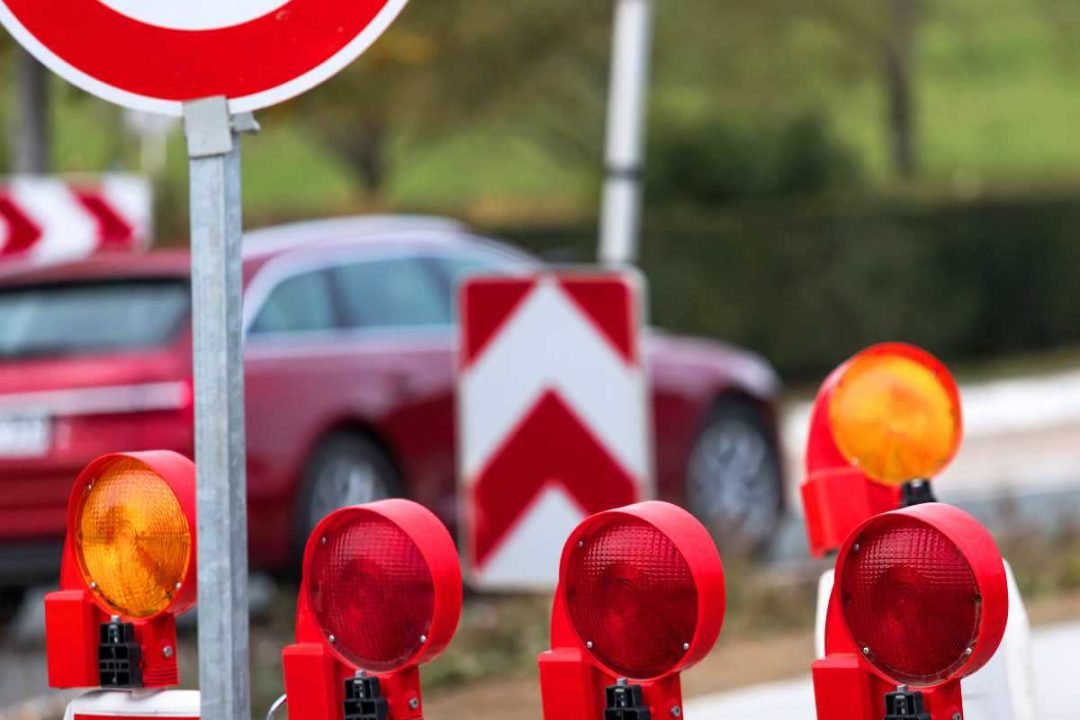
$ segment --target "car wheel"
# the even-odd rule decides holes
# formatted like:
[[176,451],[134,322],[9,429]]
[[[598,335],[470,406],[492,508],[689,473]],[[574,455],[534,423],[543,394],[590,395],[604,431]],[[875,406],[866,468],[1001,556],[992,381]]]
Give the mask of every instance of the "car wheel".
[[398,488],[397,474],[392,462],[375,442],[360,435],[352,434],[333,434],[319,444],[308,463],[305,472],[306,497],[301,514],[299,547],[303,548],[308,536],[317,523],[334,510],[347,506],[366,503],[395,496]]
[[0,630],[7,628],[19,613],[26,596],[26,589],[19,587],[5,587],[0,589]]
[[783,503],[778,454],[768,424],[757,409],[745,402],[730,400],[716,405],[695,442],[690,458],[687,481],[687,499],[690,510],[707,526],[726,550],[756,551],[762,549],[777,531],[781,519]]

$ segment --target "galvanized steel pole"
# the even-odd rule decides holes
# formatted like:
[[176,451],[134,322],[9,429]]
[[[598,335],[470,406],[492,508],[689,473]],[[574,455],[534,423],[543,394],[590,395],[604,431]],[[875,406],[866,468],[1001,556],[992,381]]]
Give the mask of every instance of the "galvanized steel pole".
[[616,0],[607,126],[606,172],[601,222],[600,260],[609,264],[627,264],[637,261],[641,220],[642,178],[653,19],[652,0]]
[[251,116],[231,118],[225,98],[211,98],[185,104],[185,124],[190,162],[190,181],[195,402],[195,444],[197,472],[199,682],[202,720],[251,720],[247,588],[248,574],[243,361],[241,233],[242,229],[239,132],[256,129]]

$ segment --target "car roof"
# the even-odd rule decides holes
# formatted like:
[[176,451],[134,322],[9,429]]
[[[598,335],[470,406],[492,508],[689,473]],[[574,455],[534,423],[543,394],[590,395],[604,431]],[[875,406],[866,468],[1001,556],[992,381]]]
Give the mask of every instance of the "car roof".
[[[389,243],[399,249],[461,248],[471,246],[486,246],[523,261],[529,260],[526,255],[507,247],[471,235],[466,225],[454,220],[435,217],[399,215],[338,218],[301,222],[248,231],[243,240],[244,275],[249,278],[268,261],[281,256],[316,249],[330,251],[368,245],[374,248]],[[137,253],[106,252],[83,260],[47,265],[32,265],[26,262],[0,264],[0,286],[32,285],[79,280],[97,280],[113,278],[163,279],[170,278],[184,279],[190,276],[190,254],[185,248]]]
[[434,236],[453,237],[467,232],[467,227],[459,221],[436,217],[413,215],[374,215],[326,219],[300,222],[249,231],[244,236],[244,259],[254,259],[314,245],[323,245],[338,242],[376,242],[392,235],[397,236],[422,233]]

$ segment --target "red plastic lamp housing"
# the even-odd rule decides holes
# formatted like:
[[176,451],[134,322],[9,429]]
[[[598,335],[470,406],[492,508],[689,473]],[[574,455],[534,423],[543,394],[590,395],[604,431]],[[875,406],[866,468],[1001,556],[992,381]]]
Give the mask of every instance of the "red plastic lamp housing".
[[196,599],[196,574],[195,468],[191,461],[173,452],[157,452],[108,454],[94,461],[78,476],[70,495],[59,591],[45,596],[46,630],[50,686],[60,688],[99,686],[98,650],[101,626],[114,617],[131,624],[141,651],[140,668],[144,687],[162,687],[178,683],[175,617],[194,606]]
[[297,642],[284,651],[285,679],[291,715],[300,718],[337,718],[341,715],[343,681],[361,670],[380,679],[394,718],[421,718],[418,666],[438,655],[451,641],[460,617],[463,593],[459,559],[450,533],[434,514],[418,504],[402,500],[389,500],[337,510],[322,520],[313,531],[306,546],[297,616]]
[[813,407],[806,456],[806,475],[801,489],[811,550],[818,557],[837,549],[852,530],[870,516],[900,507],[900,486],[909,480],[932,478],[952,460],[959,446],[963,427],[958,387],[948,369],[934,356],[917,347],[900,343],[886,343],[873,346],[853,356],[831,373],[822,386]]
[[992,658],[1002,640],[1008,615],[1008,594],[1003,560],[989,532],[969,514],[951,506],[933,503],[887,513],[868,521],[854,531],[841,550],[837,565],[836,593],[842,619],[852,641],[875,671],[891,682],[919,687],[932,687],[971,675]]
[[688,668],[710,651],[720,633],[725,601],[721,560],[712,539],[701,525],[671,506],[650,503],[595,515],[577,528],[564,552],[561,575],[567,609],[576,634],[600,665],[615,675],[635,679],[652,679]]
[[604,716],[605,690],[623,677],[641,688],[643,701],[655,718],[681,715],[682,700],[679,673],[701,660],[713,648],[722,627],[725,610],[724,572],[717,548],[705,527],[687,511],[665,502],[646,502],[593,515],[575,529],[564,548],[552,622],[552,649],[539,657],[544,713],[546,720],[596,720]]

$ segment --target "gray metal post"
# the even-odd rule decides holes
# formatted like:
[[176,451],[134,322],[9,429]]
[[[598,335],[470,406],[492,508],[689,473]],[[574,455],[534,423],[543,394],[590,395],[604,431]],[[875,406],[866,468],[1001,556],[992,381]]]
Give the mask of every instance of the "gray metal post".
[[238,132],[254,128],[254,121],[247,115],[241,128],[229,114],[225,98],[212,98],[186,103],[184,114],[190,162],[190,182],[197,486],[199,678],[202,720],[250,720],[249,635],[247,593],[248,567],[243,372],[241,232],[241,176]]
[[612,264],[634,263],[637,259],[640,230],[645,127],[653,22],[652,0],[616,0],[607,127],[606,174],[601,221],[600,258],[602,262]]
[[49,173],[51,161],[51,127],[49,115],[49,72],[26,50],[17,45],[12,51],[16,73],[16,101],[12,109],[13,122],[10,130],[11,134],[10,143],[13,168],[17,173]]

